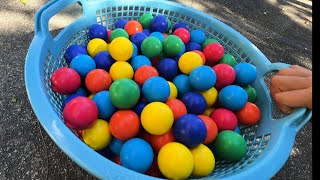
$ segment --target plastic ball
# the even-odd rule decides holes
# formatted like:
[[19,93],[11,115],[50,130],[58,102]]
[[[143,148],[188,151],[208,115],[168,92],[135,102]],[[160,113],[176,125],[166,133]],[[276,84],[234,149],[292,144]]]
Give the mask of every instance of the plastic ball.
[[100,150],[104,148],[109,144],[111,140],[111,136],[108,123],[107,121],[101,119],[97,119],[93,124],[93,125],[86,129],[82,131],[82,137],[84,142],[90,147],[95,150]]
[[155,156],[152,163],[151,167],[145,172],[145,174],[153,177],[160,177],[158,178],[162,177],[162,175],[158,166],[157,159],[157,157]]
[[117,155],[113,158],[113,162],[114,162],[119,165],[122,166],[122,164],[120,160],[120,156],[118,155]]
[[121,149],[124,143],[125,142],[113,137],[109,145],[110,150],[111,150],[114,154],[119,156],[120,154]]
[[124,29],[124,28],[128,21],[124,19],[119,19],[121,20],[116,21],[115,26],[115,28],[120,28]]
[[161,60],[160,61],[158,65],[157,64],[157,69],[159,73],[159,75],[167,80],[171,81],[172,80],[178,75],[178,63],[174,60],[170,58],[166,58]]
[[199,44],[199,45],[203,43],[204,42],[206,38],[204,32],[200,30],[191,30],[190,33],[190,42],[194,42]]
[[257,99],[257,95],[256,91],[252,86],[248,85],[248,86],[243,87],[246,92],[248,96],[248,101],[254,103]]
[[130,63],[134,71],[135,71],[139,68],[145,65],[150,66],[152,65],[150,59],[143,55],[137,55],[139,56],[135,56],[134,59],[133,57]]
[[175,142],[171,142],[163,146],[160,150],[158,154],[158,165],[161,172],[166,178],[171,179],[187,179],[191,174],[193,170],[194,166],[194,159],[192,154],[188,148],[182,144],[180,143]]
[[184,28],[188,30],[189,30],[186,24],[184,23],[178,23],[174,25],[172,29],[172,33],[173,32],[177,29],[180,28]]
[[228,85],[231,85],[234,81],[236,77],[236,74],[234,70],[230,65],[226,64],[218,64],[214,66],[213,65],[213,70],[215,71],[217,79],[215,86],[216,87],[220,89]]
[[240,63],[235,66],[234,65],[234,69],[236,74],[235,82],[234,83],[240,86],[246,86],[251,84],[256,80],[257,76],[257,72],[256,67],[249,63]]
[[110,95],[110,99],[113,105],[118,108],[121,109],[128,109],[136,105],[139,100],[140,96],[140,91],[139,87],[133,80],[125,78],[114,81],[111,85],[109,91]]
[[134,79],[138,85],[139,84],[141,87],[145,82],[145,81],[154,76],[158,76],[159,75],[157,71],[154,67],[150,66],[141,66],[141,67],[137,69],[134,75]]
[[198,43],[194,42],[188,42],[190,43],[186,44],[186,49],[187,53],[189,51],[197,50],[201,51],[201,47]]
[[140,118],[141,113],[144,108],[148,103],[143,101],[138,102],[132,109]]
[[133,42],[132,44],[133,48],[133,52],[131,58],[129,59],[131,59],[138,55],[138,51],[139,51],[137,47]]
[[168,81],[167,81],[170,87],[170,94],[168,98],[168,100],[177,98],[178,94],[178,91],[176,87],[172,82]]
[[112,82],[111,76],[110,76],[108,72],[102,69],[94,69],[88,73],[85,79],[85,83],[88,90],[92,93],[96,93],[104,90],[108,90]]
[[207,107],[204,113],[203,114],[203,115],[207,116],[211,116],[209,115],[216,109],[213,107]]
[[200,145],[190,150],[193,156],[194,160],[194,168],[192,174],[192,176],[197,177],[203,177],[207,176],[214,170],[215,164],[215,159],[213,154],[211,150],[206,146],[202,144],[200,144]]
[[70,67],[76,71],[80,76],[81,78],[85,78],[88,73],[96,68],[96,66],[95,62],[90,56],[86,55],[77,55],[71,62]]
[[158,76],[155,76],[148,78],[144,83],[142,87],[142,93],[145,99],[149,102],[159,101],[160,102],[165,102],[168,98],[170,94],[170,87],[168,83],[164,78]]
[[192,50],[192,52],[195,52],[200,55],[200,56],[202,60],[202,61],[203,66],[206,62],[206,60],[205,56],[202,51],[198,50]]
[[165,16],[161,15],[158,15],[156,16],[152,19],[150,27],[152,31],[157,31],[163,33],[167,31],[168,26],[168,22]]
[[95,94],[92,94],[87,97],[92,100]]
[[185,105],[187,109],[188,113],[192,114],[199,115],[203,114],[206,108],[206,101],[202,95],[198,93],[194,92],[187,92],[189,93],[185,93],[182,97],[181,100]]
[[144,129],[149,133],[155,135],[160,135],[164,134],[169,131],[173,124],[174,119],[173,114],[170,108],[165,104],[161,102],[153,102],[144,107],[143,111],[142,109],[141,118],[141,123]]
[[205,39],[205,40],[201,45],[203,51],[204,49],[208,44],[213,43],[219,43],[218,40],[210,38],[209,38]]
[[205,91],[200,92],[200,94],[204,97],[206,101],[207,107],[210,107],[214,105],[217,99],[218,95],[218,94],[217,90],[213,87]]
[[168,57],[174,57],[178,55],[179,55],[183,48],[184,43],[182,41],[178,36],[174,35],[170,35],[166,37],[163,42],[163,50],[164,54]]
[[181,74],[177,76],[172,80],[174,81],[172,81],[178,90],[178,96],[181,97],[186,93],[191,91],[192,89],[189,81],[189,77],[187,75]]
[[138,116],[134,111],[130,110],[120,110],[118,111],[117,111],[111,116],[110,121],[110,130],[112,135],[118,139],[124,141],[128,140],[138,135],[140,128],[140,121]]
[[166,32],[169,32],[172,27],[172,21],[171,23],[170,19],[166,18],[168,23],[168,26]]
[[184,54],[186,50],[186,46],[183,44],[182,43],[182,48],[177,57],[179,57],[178,60],[179,60],[182,55],[183,54]]
[[245,106],[243,108],[236,112],[236,115],[238,119],[240,124],[242,125],[249,126],[257,125],[261,118],[261,113],[259,107],[254,104],[255,103],[247,102]]
[[197,116],[193,114],[187,114],[182,116],[176,120],[173,127],[174,131],[174,135],[177,141],[185,145],[190,148],[193,148],[204,142],[207,136],[207,131],[205,123]]
[[205,123],[207,131],[207,135],[205,140],[204,140],[203,144],[209,144],[213,142],[218,134],[218,128],[214,120],[207,116],[203,115],[198,115],[199,118],[201,118],[201,120]]
[[111,103],[109,91],[100,91],[94,95],[92,99],[96,104],[98,108],[98,117],[106,120],[110,118],[116,110],[116,107]]
[[237,127],[238,123],[238,120],[235,114],[231,111],[227,109],[222,108],[218,108],[210,114],[210,118],[215,121],[215,122],[217,126],[219,131],[229,130],[233,130]]
[[119,37],[123,37],[128,39],[129,37],[129,35],[124,29],[118,28],[116,29],[115,29],[111,32],[110,36],[110,40],[111,42],[115,39]]
[[150,36],[145,39],[144,40],[141,45],[141,50],[142,54],[149,58],[153,58],[159,56],[161,53],[163,49],[163,47],[162,43],[159,39],[155,37]]
[[[85,49],[87,53],[87,48],[88,42],[86,40],[83,45],[81,46],[85,48]],[[71,61],[71,60],[70,59],[70,61]]]
[[244,107],[247,102],[248,98],[248,96],[245,90],[242,88],[236,85],[229,85],[220,90],[218,97],[219,102],[221,106],[233,111],[235,111],[239,110]]
[[103,52],[99,52],[94,58],[94,60],[96,64],[96,68],[103,69],[107,71],[109,71],[111,66],[115,61],[114,60],[111,56],[109,52],[105,51],[101,51]]
[[134,74],[134,71],[131,65],[127,62],[121,61],[117,61],[119,62],[115,62],[111,67],[109,72],[112,79],[114,81],[124,78],[132,79]]
[[180,58],[178,62],[178,65],[181,72],[185,74],[190,74],[193,69],[202,65],[202,60],[199,54],[198,54],[194,52],[185,52]]
[[78,45],[72,45],[67,48],[65,53],[63,57],[64,57],[68,64],[70,64],[73,58],[77,56],[78,55],[83,54],[88,55],[87,49],[82,46]]
[[208,90],[214,86],[216,82],[216,75],[214,71],[211,67],[207,66],[201,66],[194,68],[189,75],[189,81],[192,88],[199,91],[204,91]]
[[147,36],[149,36],[151,33],[150,29],[143,29],[143,33]]
[[145,33],[141,32],[136,32],[138,33],[133,34],[130,39],[132,42],[133,43],[136,45],[138,49],[141,49],[141,45],[144,39],[146,39],[148,37]]
[[80,89],[79,87],[75,93],[76,94],[82,95],[83,96],[87,96],[87,92],[84,88],[80,87]]
[[95,54],[97,54],[102,51],[108,51],[109,49],[108,45],[104,40],[97,38],[90,40],[87,46],[87,50],[89,55],[93,58],[97,55]]
[[241,131],[239,125],[238,125],[234,131],[239,134],[241,134]]
[[172,111],[173,112],[174,120],[176,120],[182,116],[186,114],[187,114],[187,109],[185,105],[184,106],[183,102],[178,99],[169,99],[166,103]]
[[95,38],[106,39],[107,39],[108,36],[106,27],[103,26],[99,24],[93,24],[95,25],[91,25],[88,31],[88,36],[90,40]]
[[163,34],[160,32],[153,32],[148,36],[152,36],[157,38],[162,42],[163,42],[165,38]]
[[232,55],[228,54],[224,54],[224,55],[220,61],[217,63],[222,64],[227,64],[231,66],[232,67],[234,67],[237,63],[235,59]]
[[173,129],[170,129],[169,131],[164,134],[160,135],[154,135],[150,134],[148,139],[150,140],[148,141],[153,149],[155,153],[158,153],[160,150],[164,145],[175,141],[174,132],[173,134]]
[[65,107],[63,111],[63,116],[65,124],[70,128],[76,130],[82,130],[86,129],[92,125],[98,118],[98,109],[95,103],[91,99],[84,97],[77,97],[73,99],[65,106]]
[[161,59],[160,57],[156,57],[151,59],[151,63],[153,67],[157,67],[157,66],[159,63]]
[[143,29],[141,24],[137,21],[135,20],[131,20],[129,21],[128,21],[124,28],[127,32],[129,35],[130,36],[134,35],[135,33],[142,32]]
[[203,50],[203,52],[206,58],[206,60],[212,63],[216,63],[217,62],[223,57],[224,53],[224,49],[222,45],[218,43],[211,43],[207,45]]
[[124,143],[124,144],[121,149],[120,156],[120,160],[122,164],[122,166],[137,172],[144,173],[151,167],[153,160],[154,155],[151,147],[149,143],[148,144],[145,140],[138,138],[133,138]]
[[179,37],[185,45],[186,44],[190,41],[190,34],[188,30],[184,28],[180,28],[176,29],[174,32],[173,30],[173,35],[175,35]]
[[144,14],[141,16],[140,16],[138,20],[141,25],[142,25],[143,29],[149,28],[153,19],[153,15],[150,13],[146,13]]
[[221,131],[218,135],[216,139],[213,143],[209,145],[209,148],[214,151],[213,152],[218,159],[232,161],[239,161],[243,158],[244,158],[247,152],[247,145],[245,140],[242,136],[235,132],[233,131],[227,130],[225,131]]
[[61,94],[71,94],[75,92],[80,87],[81,83],[81,79],[78,73],[73,69],[65,67],[61,68],[60,68],[54,71],[51,77],[51,86],[54,91]]
[[110,37],[112,32],[112,30],[110,29],[107,31],[108,37],[106,42],[109,44],[111,41]]
[[126,61],[132,57],[133,51],[134,51],[133,46],[129,39],[122,37],[118,37],[111,42],[109,46],[109,51],[113,59],[117,61]]
[[67,97],[66,98],[63,102],[62,105],[62,109],[64,109],[65,105],[73,99],[77,97],[80,97],[84,95],[76,94],[72,94]]

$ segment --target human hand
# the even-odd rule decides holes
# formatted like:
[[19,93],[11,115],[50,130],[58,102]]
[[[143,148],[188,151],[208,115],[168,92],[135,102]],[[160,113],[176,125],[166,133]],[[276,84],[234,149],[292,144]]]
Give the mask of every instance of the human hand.
[[282,69],[275,75],[271,78],[270,89],[271,96],[273,97],[279,108],[283,112],[287,114],[291,113],[295,107],[306,107],[312,110],[312,71],[297,65],[293,65],[288,68]]

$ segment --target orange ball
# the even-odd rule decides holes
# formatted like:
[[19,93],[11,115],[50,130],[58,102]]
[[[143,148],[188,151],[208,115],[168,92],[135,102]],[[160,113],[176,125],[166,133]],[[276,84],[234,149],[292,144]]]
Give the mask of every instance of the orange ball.
[[129,35],[130,36],[131,36],[136,33],[138,32],[142,32],[143,31],[143,27],[142,26],[139,22],[134,20],[129,20],[131,21],[128,21],[124,28],[124,30],[126,30]]
[[261,117],[261,113],[259,107],[254,104],[255,103],[247,102],[245,106],[243,108],[236,112],[236,115],[238,120],[240,124],[247,126],[251,126],[256,124],[260,121]]
[[112,82],[111,76],[110,76],[108,72],[102,69],[94,69],[88,73],[85,79],[85,84],[87,88],[90,92],[94,94],[101,91],[106,90],[108,90]]
[[200,55],[203,63],[203,66],[206,62],[206,58],[203,52],[198,50],[193,50],[191,51],[195,52]]
[[136,71],[134,75],[134,79],[138,84],[142,86],[146,80],[150,78],[151,77],[155,76],[159,76],[158,72],[154,67],[146,65],[139,67]]
[[154,135],[150,134],[148,138],[148,141],[152,147],[154,151],[154,152],[158,153],[162,147],[166,144],[170,142],[174,142],[175,141],[174,132],[173,134],[173,129],[170,129],[169,131],[164,134],[160,135]]
[[218,128],[214,120],[207,116],[203,115],[198,115],[198,117],[202,119],[206,126],[207,132],[207,136],[204,142],[202,143],[205,144],[207,144],[205,145],[212,143],[216,138],[218,134]]
[[166,102],[166,103],[172,111],[174,116],[174,120],[176,120],[183,115],[187,114],[187,109],[184,103],[181,101],[177,99],[171,99]]

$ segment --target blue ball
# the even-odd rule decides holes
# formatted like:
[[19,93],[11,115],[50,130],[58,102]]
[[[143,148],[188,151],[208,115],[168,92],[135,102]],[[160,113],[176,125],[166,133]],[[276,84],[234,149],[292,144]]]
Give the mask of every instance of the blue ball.
[[166,18],[167,17],[165,17],[161,15],[158,15],[154,17],[151,22],[151,29],[153,32],[156,31],[163,33],[166,32],[166,31],[168,27],[168,22]]
[[204,66],[200,66],[192,70],[190,74],[189,75],[189,81],[192,88],[199,91],[205,91],[211,88],[215,85],[216,81],[216,74],[212,68],[208,66],[202,65]]
[[191,91],[192,90],[189,80],[188,76],[184,74],[181,74],[177,76],[173,79],[172,83],[173,81],[173,83],[176,87],[178,91],[178,96],[181,97],[186,93]]
[[244,107],[247,102],[248,98],[248,96],[245,90],[239,86],[235,85],[228,85],[221,89],[218,95],[218,99],[221,106],[226,108],[232,111],[237,111]]
[[136,57],[138,55],[138,51],[139,51],[137,47],[134,43],[132,43],[133,47],[133,53],[131,57],[132,58]]
[[196,92],[187,92],[182,96],[181,100],[185,105],[189,114],[202,115],[205,111],[207,106],[205,98],[200,94]]
[[238,133],[239,135],[241,133],[240,128],[241,127],[237,126],[234,131]]
[[184,54],[186,50],[186,47],[184,43],[182,43],[182,48],[178,55],[178,56],[182,56],[182,54]]
[[164,35],[160,32],[153,32],[148,36],[152,36],[158,38],[163,44],[164,39],[165,39]]
[[178,23],[174,25],[172,29],[172,33],[173,32],[177,29],[180,28],[184,28],[188,30],[189,30],[186,24],[182,23]]
[[111,118],[111,117],[117,109],[116,108],[111,102],[110,98],[109,91],[101,91],[97,93],[96,93],[93,98],[92,100],[94,101],[98,108],[98,115],[100,119],[106,119],[104,120]]
[[69,46],[66,50],[65,55],[64,53],[64,57],[68,64],[70,64],[73,58],[77,56],[78,55],[83,54],[88,55],[88,53],[86,49],[87,48],[82,47],[84,46],[76,45],[73,45]]
[[83,96],[84,95],[77,94],[73,94],[68,96],[67,96],[65,100],[63,101],[62,105],[62,109],[64,109],[65,105],[73,99],[77,97]]
[[87,52],[87,48],[88,42],[85,42],[83,46],[86,50]]
[[142,55],[137,55],[139,56],[135,56],[134,59],[133,57],[130,63],[134,70],[135,71],[140,67],[144,65],[148,65],[151,66],[152,64],[151,62],[146,56]]
[[148,103],[146,102],[140,101],[132,108],[135,113],[140,117],[141,113],[144,108]]
[[145,33],[141,32],[138,32],[136,33],[130,37],[130,39],[132,42],[133,43],[137,46],[137,47],[139,50],[144,39],[148,37]]
[[124,28],[128,21],[124,19],[122,19],[117,21],[116,20],[115,27],[116,28],[120,28],[124,29]]
[[207,131],[205,123],[197,116],[192,114],[186,114],[177,119],[174,123],[173,129],[174,131],[174,136],[177,141],[185,145],[190,148],[193,148],[203,143],[206,138],[207,134]]
[[236,65],[235,64],[234,69],[236,73],[236,78],[234,84],[236,84],[240,86],[246,86],[251,84],[256,80],[257,76],[257,72],[256,67],[249,63],[240,63]]
[[196,50],[202,51],[201,46],[201,45],[195,42],[189,42],[186,46],[186,50],[187,52],[191,51]]
[[96,68],[96,66],[95,62],[90,56],[81,54],[73,58],[70,64],[70,67],[76,71],[78,72],[81,77],[81,78],[85,78],[88,73],[92,70]]
[[157,70],[160,76],[164,78],[169,81],[172,81],[178,74],[178,70],[179,70],[178,66],[178,62],[170,58],[164,58],[166,59],[162,59],[157,66]]
[[109,145],[110,150],[115,154],[119,156],[121,151],[121,149],[124,143],[124,141],[122,141],[114,137],[113,137]]
[[103,52],[99,52],[94,58],[94,60],[96,64],[96,68],[103,69],[107,71],[108,73],[110,69],[110,68],[115,61],[111,56],[109,52],[105,51],[101,51]]
[[89,38],[90,40],[95,38],[99,38],[104,40],[107,39],[108,35],[107,33],[107,29],[103,26],[99,24],[95,24],[91,26],[90,27],[88,33]]
[[106,148],[99,150],[97,150],[95,151],[104,157],[108,159],[112,159],[114,156],[113,152],[110,150],[109,146],[104,147]]
[[154,156],[152,148],[150,144],[144,140],[140,138],[133,138],[125,142],[121,149],[120,154],[120,160],[122,164],[122,166],[137,172],[143,173],[147,171],[151,166],[153,161]]
[[86,90],[85,89],[80,87],[75,93],[76,94],[82,95],[83,96],[87,96],[88,95]]
[[145,99],[149,102],[165,102],[169,96],[170,94],[170,87],[168,83],[164,78],[158,76],[154,76],[146,80],[142,87],[142,93]]
[[192,30],[190,33],[190,42],[195,42],[199,44],[201,44],[205,41],[206,37],[203,31],[199,30]]
[[147,36],[149,36],[151,32],[150,29],[143,29],[143,33]]

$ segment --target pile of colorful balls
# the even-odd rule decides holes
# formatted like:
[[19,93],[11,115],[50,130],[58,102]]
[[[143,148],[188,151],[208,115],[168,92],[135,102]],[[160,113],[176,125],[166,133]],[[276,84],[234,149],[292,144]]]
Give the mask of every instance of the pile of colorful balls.
[[224,48],[216,39],[206,37],[203,31],[189,29],[185,23],[177,23],[172,26],[171,21],[163,15],[154,16],[150,13],[146,13],[137,20],[120,19],[115,24],[115,28],[107,30],[104,26],[97,24],[92,25],[88,31],[89,42],[84,45],[70,45],[63,56],[69,67],[58,68],[51,76],[51,86],[54,91],[67,96],[62,105],[64,122],[70,129],[74,130],[82,141],[94,150],[125,168],[152,176],[174,179],[185,179],[191,177],[204,177],[214,172],[215,160],[238,161],[244,158],[247,152],[247,143],[241,135],[239,127],[256,125],[260,119],[260,110],[255,104],[257,97],[255,89],[251,86],[257,77],[257,70],[252,64],[244,62],[238,63],[232,55],[225,53]]

